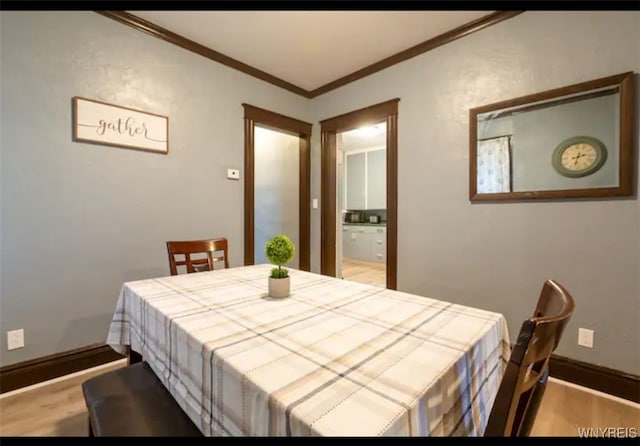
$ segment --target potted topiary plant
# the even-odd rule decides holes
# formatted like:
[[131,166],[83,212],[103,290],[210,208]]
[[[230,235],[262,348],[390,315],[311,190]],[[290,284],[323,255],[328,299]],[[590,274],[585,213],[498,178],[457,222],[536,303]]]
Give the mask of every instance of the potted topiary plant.
[[290,296],[290,278],[288,274],[288,269],[281,267],[288,263],[293,257],[295,252],[295,248],[293,243],[286,235],[280,234],[272,237],[266,244],[265,249],[265,254],[267,258],[272,264],[277,265],[277,268],[272,268],[269,280],[269,296],[278,298]]

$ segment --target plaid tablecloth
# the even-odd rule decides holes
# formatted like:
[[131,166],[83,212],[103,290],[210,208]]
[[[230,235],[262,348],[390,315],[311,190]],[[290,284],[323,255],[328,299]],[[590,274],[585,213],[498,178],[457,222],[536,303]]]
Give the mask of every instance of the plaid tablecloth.
[[291,297],[275,300],[267,296],[269,265],[259,265],[124,283],[107,339],[116,351],[125,352],[129,346],[142,355],[188,415],[205,435],[300,436],[371,436],[482,435],[509,355],[509,338],[503,315],[437,300],[296,270],[291,270]]

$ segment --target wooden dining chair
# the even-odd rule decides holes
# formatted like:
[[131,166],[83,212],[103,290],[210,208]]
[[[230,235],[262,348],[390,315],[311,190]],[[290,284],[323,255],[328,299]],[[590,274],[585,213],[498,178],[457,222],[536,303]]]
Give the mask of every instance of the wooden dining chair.
[[[224,261],[225,268],[229,268],[228,251],[228,245],[226,237],[217,239],[185,241],[166,241],[167,246],[171,275],[178,275],[177,266],[186,266],[187,273],[210,271],[214,270],[214,262],[219,261]],[[192,258],[193,254],[207,255],[203,258]],[[176,255],[183,255],[185,260],[177,260]],[[214,256],[215,252],[222,251],[222,256]]]
[[574,301],[568,291],[555,281],[547,280],[544,284],[533,317],[523,322],[517,341],[512,351],[487,423],[484,436],[489,437],[516,436],[529,436],[545,390],[548,377],[548,363],[551,355],[558,345],[564,330],[574,310]]

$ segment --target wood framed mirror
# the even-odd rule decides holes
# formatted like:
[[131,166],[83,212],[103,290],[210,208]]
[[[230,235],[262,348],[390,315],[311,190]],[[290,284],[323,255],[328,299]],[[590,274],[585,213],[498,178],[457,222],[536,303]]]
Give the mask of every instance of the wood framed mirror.
[[634,149],[633,127],[635,122],[633,71],[470,109],[470,172],[469,181],[470,201],[483,201],[620,196],[633,195]]

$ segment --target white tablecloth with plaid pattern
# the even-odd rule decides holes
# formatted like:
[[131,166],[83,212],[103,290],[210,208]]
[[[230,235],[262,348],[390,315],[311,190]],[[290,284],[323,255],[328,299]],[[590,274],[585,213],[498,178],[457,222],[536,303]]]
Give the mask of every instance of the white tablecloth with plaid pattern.
[[267,296],[269,264],[128,282],[123,285],[106,342],[123,354],[129,347],[142,355],[186,413],[205,435],[298,436],[373,436],[482,435],[510,352],[506,321],[501,314],[404,293],[291,269],[291,296],[278,300]]

